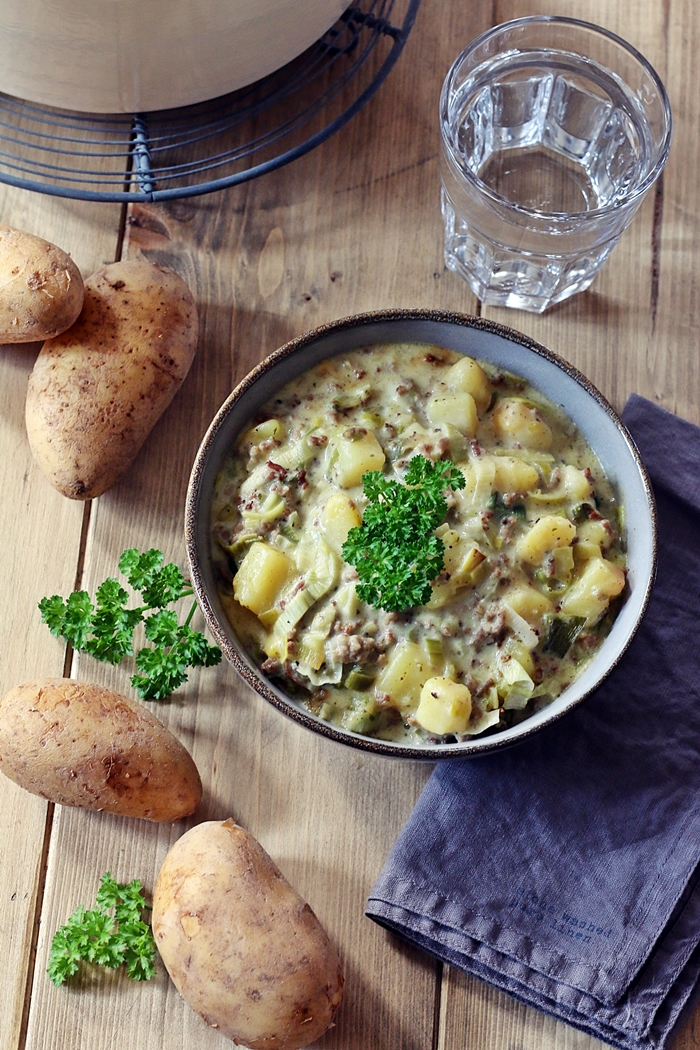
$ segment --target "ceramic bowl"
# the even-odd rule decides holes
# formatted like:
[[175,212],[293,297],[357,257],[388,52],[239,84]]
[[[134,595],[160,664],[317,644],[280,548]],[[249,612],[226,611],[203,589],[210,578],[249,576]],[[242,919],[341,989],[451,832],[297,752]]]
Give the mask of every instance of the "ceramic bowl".
[[[186,504],[186,540],[190,571],[197,598],[210,628],[225,655],[249,685],[277,709],[317,734],[368,751],[384,755],[432,760],[476,755],[511,745],[565,715],[593,691],[618,663],[635,633],[646,610],[654,578],[656,561],[656,523],[653,496],[647,475],[631,437],[611,406],[590,382],[571,365],[526,336],[498,324],[472,317],[430,311],[388,311],[353,317],[320,327],[281,347],[249,373],[220,408],[201,444],[192,472]],[[216,475],[237,438],[260,409],[285,383],[325,358],[375,343],[430,343],[486,361],[525,378],[554,403],[562,406],[592,447],[626,509],[628,584],[624,603],[607,638],[581,676],[546,708],[504,731],[455,743],[416,747],[367,737],[329,725],[309,712],[264,675],[240,643],[227,618],[218,593],[210,545],[210,510]]]
[[0,91],[49,106],[99,113],[142,112],[188,105],[228,93],[263,77],[286,64],[321,37],[348,6],[345,0],[128,0],[4,0],[0,6]]

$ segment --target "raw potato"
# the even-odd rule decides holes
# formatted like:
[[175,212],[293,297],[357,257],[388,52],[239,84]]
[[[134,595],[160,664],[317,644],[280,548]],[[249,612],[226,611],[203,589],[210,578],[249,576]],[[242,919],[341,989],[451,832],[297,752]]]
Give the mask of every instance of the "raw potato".
[[223,822],[207,822],[194,827],[175,843],[166,857],[154,888],[152,921],[156,943],[172,980],[185,1000],[212,1027],[250,1050],[295,1050],[316,1041],[329,1026],[341,1001],[343,980],[336,952],[310,907],[298,896],[254,837],[230,819]]
[[0,702],[0,771],[27,790],[59,804],[170,823],[194,812],[201,800],[202,788],[199,773],[188,751],[145,707],[109,689],[68,679],[40,679],[15,687]]
[[74,323],[83,305],[83,281],[78,268],[68,254],[49,242],[11,226],[0,226],[0,343],[34,343],[62,333]]
[[85,303],[79,319],[68,331],[44,344],[30,376],[26,408],[26,424],[32,453],[54,487],[66,497],[84,500],[98,496],[112,486],[132,463],[147,436],[187,376],[196,349],[198,329],[196,308],[191,292],[183,280],[173,272],[145,261],[128,261],[109,265],[85,281]]

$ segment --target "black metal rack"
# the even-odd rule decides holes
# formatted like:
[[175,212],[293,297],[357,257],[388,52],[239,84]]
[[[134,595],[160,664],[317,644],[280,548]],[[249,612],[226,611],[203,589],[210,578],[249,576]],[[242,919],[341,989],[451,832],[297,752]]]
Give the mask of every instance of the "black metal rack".
[[394,65],[413,26],[420,0],[357,0],[313,47],[277,72],[237,92],[197,105],[147,114],[94,115],[53,109],[0,94],[0,182],[58,196],[99,201],[153,201],[195,196],[240,183],[277,168],[313,149],[349,121],[378,89]]

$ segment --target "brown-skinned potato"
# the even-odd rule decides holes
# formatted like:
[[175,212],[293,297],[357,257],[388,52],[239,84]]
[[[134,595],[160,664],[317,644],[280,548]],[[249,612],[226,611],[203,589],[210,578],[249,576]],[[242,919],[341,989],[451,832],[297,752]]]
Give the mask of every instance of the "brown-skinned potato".
[[41,341],[59,334],[71,326],[79,315],[83,304],[84,290],[82,277],[77,266],[65,251],[44,239],[9,226],[0,225],[0,343],[23,343]]
[[39,679],[14,687],[0,702],[0,771],[26,790],[59,804],[169,823],[193,813],[201,800],[202,788],[198,770],[186,749],[144,706],[104,687],[67,679]]
[[146,438],[185,379],[196,351],[198,328],[196,307],[190,289],[176,273],[146,261],[136,260],[110,264],[86,280],[84,307],[76,323],[61,335],[44,342],[29,380],[26,408],[27,433],[34,457],[54,487],[68,498],[85,500],[97,497],[116,483],[133,461]]
[[206,822],[191,829],[174,844],[164,861],[154,889],[152,922],[155,940],[169,974],[184,999],[211,1027],[250,1050],[297,1050],[317,1040],[330,1025],[342,999],[343,979],[337,954],[312,910],[288,883],[255,838],[232,820]]

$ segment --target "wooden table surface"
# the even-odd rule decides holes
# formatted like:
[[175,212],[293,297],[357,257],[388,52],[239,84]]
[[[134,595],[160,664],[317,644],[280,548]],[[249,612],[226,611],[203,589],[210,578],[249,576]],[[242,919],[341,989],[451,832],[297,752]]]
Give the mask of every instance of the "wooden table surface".
[[[90,505],[68,501],[51,488],[31,457],[24,429],[24,395],[38,346],[3,347],[0,359],[0,581],[0,686],[3,692],[30,677],[71,674],[130,693],[128,668],[109,669],[85,656],[66,667],[66,652],[41,623],[36,604],[44,594],[68,594],[77,583],[93,592],[126,547],[157,547],[184,566],[183,507],[190,467],[209,421],[234,384],[259,360],[288,339],[331,319],[383,307],[442,308],[486,315],[526,332],[578,366],[620,411],[633,390],[700,424],[700,179],[700,104],[696,60],[700,47],[700,4],[685,0],[423,0],[413,34],[389,79],[366,108],[323,146],[284,169],[230,190],[175,203],[129,206],[73,202],[0,186],[0,220],[42,236],[69,250],[85,275],[116,259],[144,257],[172,267],[189,283],[197,301],[202,326],[197,359],[181,391],[152,433],[125,479]],[[91,903],[100,875],[107,870],[124,882],[138,876],[149,893],[167,849],[191,823],[232,816],[253,832],[320,917],[340,951],[346,976],[346,997],[336,1025],[317,1045],[325,1050],[590,1050],[601,1044],[404,945],[363,916],[365,898],[431,770],[365,755],[313,736],[272,710],[225,665],[197,673],[168,703],[151,706],[191,751],[203,776],[205,795],[201,808],[188,824],[165,826],[49,805],[0,776],[0,1047],[6,1050],[218,1050],[231,1045],[185,1006],[160,965],[156,980],[140,985],[114,973],[87,972],[80,981],[56,990],[45,974],[50,937],[79,903]],[[508,310],[482,310],[465,284],[444,268],[438,194],[437,99],[449,63],[473,37],[497,22],[532,13],[555,13],[594,21],[626,37],[653,63],[667,85],[675,115],[675,141],[666,171],[591,289],[540,317]],[[700,1049],[700,1012],[676,1040],[675,1050]]]

